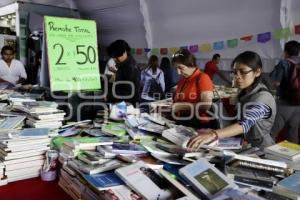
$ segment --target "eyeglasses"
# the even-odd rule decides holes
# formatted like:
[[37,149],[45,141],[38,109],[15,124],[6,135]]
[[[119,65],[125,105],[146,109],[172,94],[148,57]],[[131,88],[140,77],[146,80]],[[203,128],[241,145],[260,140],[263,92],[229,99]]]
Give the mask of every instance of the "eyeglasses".
[[239,75],[244,76],[253,71],[255,70],[252,69],[247,71],[245,70],[233,69],[235,70],[231,71],[231,74],[235,75]]

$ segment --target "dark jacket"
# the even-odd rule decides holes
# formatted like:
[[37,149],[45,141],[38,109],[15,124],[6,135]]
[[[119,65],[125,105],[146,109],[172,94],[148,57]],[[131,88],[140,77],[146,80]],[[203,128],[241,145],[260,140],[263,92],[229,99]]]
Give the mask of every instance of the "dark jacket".
[[[115,83],[117,83],[116,88],[115,86],[115,91],[118,96],[114,95],[114,100],[115,102],[124,100],[124,101],[132,103],[135,106],[139,101],[140,96],[139,92],[140,82],[140,72],[133,57],[129,55],[127,60],[126,61],[122,63],[117,65],[118,71],[117,69]],[[132,86],[127,83],[118,84],[119,81],[127,81],[132,83],[133,85]]]

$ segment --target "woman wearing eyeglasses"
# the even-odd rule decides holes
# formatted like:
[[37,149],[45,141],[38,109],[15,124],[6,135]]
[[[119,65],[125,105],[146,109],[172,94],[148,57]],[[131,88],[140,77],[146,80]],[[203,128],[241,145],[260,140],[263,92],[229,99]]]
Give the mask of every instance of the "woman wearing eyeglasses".
[[213,96],[213,84],[211,80],[208,75],[200,71],[200,70],[196,64],[196,59],[189,51],[185,49],[181,49],[173,55],[172,63],[176,68],[178,74],[182,76],[182,79],[178,81],[176,92],[174,96],[174,103],[172,107],[172,112],[173,116],[178,123],[196,128],[213,128],[213,123],[209,120],[207,112],[211,107]]
[[207,144],[220,138],[224,138],[243,134],[245,139],[254,147],[258,147],[262,149],[275,143],[271,137],[270,133],[276,114],[276,104],[274,98],[265,85],[261,83],[262,71],[262,61],[257,53],[249,51],[247,51],[240,54],[233,60],[232,64],[235,84],[241,90],[238,96],[238,100],[241,106],[241,115],[238,122],[222,129],[213,130],[204,133],[200,133],[189,141],[188,146],[190,148],[197,149],[203,144]]

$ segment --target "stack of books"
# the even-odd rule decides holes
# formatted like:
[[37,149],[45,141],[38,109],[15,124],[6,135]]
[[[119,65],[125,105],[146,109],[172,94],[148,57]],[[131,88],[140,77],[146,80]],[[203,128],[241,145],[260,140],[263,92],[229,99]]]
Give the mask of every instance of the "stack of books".
[[4,175],[4,169],[5,167],[2,161],[0,161],[0,186],[5,185],[7,184],[7,180]]
[[16,130],[13,132],[9,132],[4,136],[6,134],[1,133],[0,146],[0,159],[2,160],[5,167],[4,175],[9,183],[10,182],[26,179],[39,176],[41,169],[45,159],[45,152],[50,149],[51,136],[56,134],[52,133],[50,129],[44,128],[30,128],[21,130]]
[[85,183],[78,178],[75,172],[65,166],[60,170],[60,177],[58,183],[59,186],[69,195],[74,199],[84,199],[82,198],[86,187]]
[[299,170],[300,154],[300,145],[296,144],[290,142],[285,140],[286,141],[283,141],[274,145],[268,147],[264,149],[265,154],[266,158],[283,161],[289,164],[289,166],[295,169]]
[[65,112],[61,110],[57,109],[58,105],[58,104],[54,102],[42,101],[37,101],[35,102],[22,102],[21,105],[15,105],[14,104],[13,109],[18,110],[24,112],[28,115],[26,123],[29,127],[42,128],[58,128],[62,126],[62,122],[64,119]]
[[248,186],[259,190],[263,190],[272,191],[273,186],[283,177],[288,176],[293,170],[289,168],[287,164],[283,162],[279,161],[263,159],[245,155],[241,155],[235,154],[232,158],[227,161],[225,168],[226,175],[230,178],[236,183],[240,185]]
[[157,117],[144,113],[143,113],[139,116],[128,116],[125,120],[126,129],[128,133],[133,140],[138,141],[145,139],[152,139],[156,137],[162,133],[165,129],[165,127],[166,123],[161,118]]
[[15,129],[21,129],[23,127],[24,123],[24,120],[27,118],[24,116],[5,116],[0,119],[0,128],[1,132],[5,131],[4,132]]
[[111,137],[89,137],[87,136],[83,137],[79,136],[81,137],[72,137],[64,140],[64,141],[60,148],[59,147],[60,154],[64,154],[65,157],[69,158],[73,158],[77,156],[80,152],[82,150],[95,150],[98,145],[112,145],[113,143],[113,138]]
[[27,93],[29,94],[23,94],[15,92],[11,92],[13,93],[9,93],[7,98],[10,103],[10,104],[15,105],[22,105],[23,102],[35,102],[37,96],[33,94]]

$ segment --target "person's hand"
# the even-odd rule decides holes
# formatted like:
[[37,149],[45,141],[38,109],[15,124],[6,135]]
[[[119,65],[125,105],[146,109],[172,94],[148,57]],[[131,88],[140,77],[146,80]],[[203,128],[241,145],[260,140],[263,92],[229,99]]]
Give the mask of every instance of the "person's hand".
[[187,145],[187,147],[192,149],[197,150],[202,147],[200,146],[202,145],[206,145],[210,144],[215,141],[218,140],[218,135],[216,131],[215,130],[211,130],[211,131],[203,133],[203,132],[199,134],[196,136],[192,137],[189,141]]

